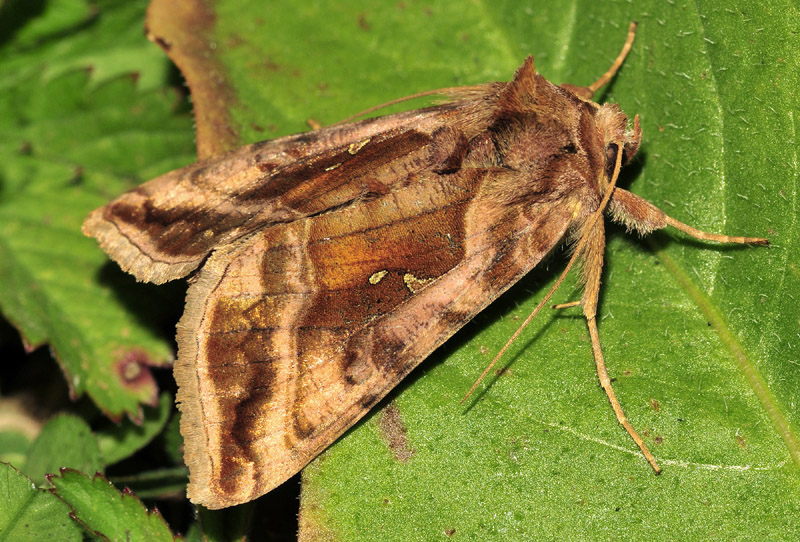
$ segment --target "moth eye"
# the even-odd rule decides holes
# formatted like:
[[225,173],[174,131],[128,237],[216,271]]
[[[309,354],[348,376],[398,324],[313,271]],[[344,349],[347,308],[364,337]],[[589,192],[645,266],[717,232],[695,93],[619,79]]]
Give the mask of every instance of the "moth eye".
[[561,151],[566,154],[573,154],[577,153],[577,149],[574,143],[570,142],[570,143],[562,147]]
[[[617,144],[611,142],[606,149],[606,173],[609,178],[612,175],[616,161],[617,155],[619,148]],[[624,162],[624,150],[623,152],[623,164]]]

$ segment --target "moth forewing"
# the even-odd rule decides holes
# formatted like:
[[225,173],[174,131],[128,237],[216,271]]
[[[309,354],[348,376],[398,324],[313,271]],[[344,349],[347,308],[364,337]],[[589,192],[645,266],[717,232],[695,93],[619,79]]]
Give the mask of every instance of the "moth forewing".
[[97,238],[110,257],[139,279],[158,283],[178,278],[198,268],[188,291],[186,310],[178,326],[178,357],[175,366],[191,501],[214,509],[255,499],[292,476],[348,429],[437,347],[541,261],[571,230],[578,233],[577,247],[565,273],[582,257],[586,287],[581,303],[588,322],[599,377],[618,418],[656,469],[655,461],[622,412],[605,369],[595,317],[605,242],[602,213],[646,233],[670,224],[697,238],[728,242],[766,243],[763,239],[716,236],[691,229],[631,193],[614,187],[621,165],[635,154],[642,136],[637,118],[631,131],[626,115],[616,106],[592,103],[590,96],[616,73],[633,40],[633,24],[624,48],[610,70],[589,87],[555,86],[536,72],[531,58],[524,61],[510,82],[447,90],[452,100],[444,104],[251,145],[156,178],[93,212],[84,222],[84,232]]

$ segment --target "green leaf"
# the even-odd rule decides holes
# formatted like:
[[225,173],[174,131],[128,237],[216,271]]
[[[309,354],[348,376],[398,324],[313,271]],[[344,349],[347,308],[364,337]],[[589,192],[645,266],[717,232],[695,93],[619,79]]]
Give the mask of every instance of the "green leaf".
[[142,500],[185,498],[188,475],[188,469],[183,465],[181,456],[181,464],[172,468],[156,467],[151,470],[141,470],[134,474],[111,477],[111,481],[116,485],[123,485],[129,488]]
[[4,37],[13,34],[12,48],[18,51],[26,48],[33,47],[46,40],[55,38],[60,34],[69,33],[81,25],[89,23],[95,14],[90,2],[86,0],[64,0],[57,6],[52,3],[43,3],[38,10],[32,10],[22,2],[13,0],[7,4],[0,4],[0,17],[1,22],[0,31]]
[[158,405],[154,407],[144,407],[144,415],[142,423],[138,425],[126,420],[120,424],[111,426],[101,431],[95,432],[101,456],[105,464],[110,465],[128,457],[151,442],[153,438],[163,430],[171,414],[174,403],[172,396],[168,394],[161,394]]
[[[85,21],[76,16],[78,3],[47,2],[39,19],[17,4],[19,28],[13,39],[0,45],[0,68],[0,310],[17,327],[29,348],[48,342],[65,373],[74,396],[87,392],[101,409],[115,420],[126,414],[139,421],[141,404],[156,404],[158,392],[149,367],[169,363],[171,348],[160,328],[165,315],[158,316],[156,290],[135,287],[132,280],[114,269],[93,241],[81,235],[80,226],[86,214],[112,196],[160,172],[191,161],[191,120],[174,114],[174,95],[167,92],[142,93],[132,77],[116,77],[120,73],[164,73],[165,59],[136,53],[137,65],[118,63],[117,56],[149,47],[141,36],[144,4],[106,1],[92,4]],[[47,39],[50,34],[60,35],[58,40]],[[32,43],[20,41],[26,36],[31,36]]]
[[1,69],[4,73],[2,83],[23,81],[33,74],[43,73],[45,81],[71,71],[90,69],[92,84],[96,85],[121,75],[136,74],[141,88],[150,89],[163,86],[164,70],[163,56],[158,48],[142,38],[142,20],[146,6],[143,1],[120,2],[116,0],[41,0],[33,3],[22,0],[14,0],[3,6],[0,15],[0,49],[5,53]]
[[97,441],[85,421],[77,417],[69,415],[61,415],[52,419],[44,426],[28,452],[27,459],[23,471],[40,486],[44,482],[46,473],[58,473],[61,468],[68,467],[91,473],[102,470],[103,466],[100,457]]
[[173,463],[183,463],[183,455],[182,451],[183,445],[183,439],[180,433],[180,416],[173,416],[168,422],[164,430],[161,434],[163,441],[163,447],[165,452]]
[[0,461],[15,464],[20,464],[24,463],[27,452],[31,444],[31,441],[28,436],[21,432],[13,429],[3,429],[0,433]]
[[82,473],[69,469],[64,469],[59,476],[51,476],[47,478],[55,487],[56,495],[69,505],[76,520],[82,524],[87,531],[112,542],[133,540],[162,541],[171,541],[175,539],[158,511],[148,511],[136,496],[127,491],[120,492],[102,476],[96,475],[90,479]]
[[23,464],[31,444],[41,429],[41,424],[26,413],[17,400],[2,397],[0,401],[0,461],[18,465]]
[[82,540],[81,529],[69,516],[69,510],[67,506],[48,491],[36,489],[32,481],[8,464],[0,462],[0,540],[20,542],[48,540],[55,540],[67,542]]

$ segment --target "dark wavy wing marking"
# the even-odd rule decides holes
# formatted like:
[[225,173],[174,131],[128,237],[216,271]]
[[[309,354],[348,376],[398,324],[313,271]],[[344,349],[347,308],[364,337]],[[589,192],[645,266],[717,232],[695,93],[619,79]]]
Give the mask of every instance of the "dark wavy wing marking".
[[561,240],[570,218],[570,209],[545,205],[498,207],[490,170],[464,170],[454,175],[431,175],[402,189],[349,208],[268,228],[226,251],[212,256],[189,291],[186,313],[179,328],[179,359],[175,368],[190,477],[189,494],[193,501],[213,508],[248,501],[285,481],[339,436],[430,353],[533,266]]
[[385,171],[384,183],[404,180],[403,175],[389,176],[391,163],[400,172],[418,171],[425,168],[423,150],[431,135],[446,120],[468,116],[457,103],[358,122],[250,145],[163,175],[121,196],[90,214],[84,224],[84,232],[98,239],[104,250],[127,271],[140,280],[161,283],[181,277],[194,270],[215,247],[234,241],[272,223],[289,221],[343,205],[380,187],[362,184],[366,172],[375,169]]

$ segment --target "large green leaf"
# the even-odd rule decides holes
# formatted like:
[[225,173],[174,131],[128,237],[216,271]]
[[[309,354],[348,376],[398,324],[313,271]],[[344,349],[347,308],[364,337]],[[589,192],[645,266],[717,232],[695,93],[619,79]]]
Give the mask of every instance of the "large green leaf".
[[[509,78],[526,54],[534,54],[538,70],[553,81],[586,84],[603,72],[619,50],[629,20],[641,23],[633,51],[602,101],[617,101],[628,114],[640,113],[645,135],[640,156],[621,182],[683,221],[707,230],[771,237],[772,248],[719,248],[664,231],[643,242],[611,228],[602,296],[600,331],[609,368],[622,404],[665,470],[655,478],[616,421],[596,380],[585,324],[575,310],[541,315],[505,357],[505,369],[482,386],[473,402],[461,407],[457,401],[554,280],[564,259],[560,252],[473,322],[406,380],[381,408],[351,431],[304,471],[300,535],[307,539],[327,535],[343,539],[491,539],[649,537],[783,538],[800,532],[797,426],[800,386],[798,321],[797,164],[798,13],[793,6],[776,2],[575,2],[554,6],[548,2],[306,2],[214,1],[165,1],[179,11],[168,23],[183,34],[176,42],[161,41],[174,57],[184,44],[194,45],[181,62],[199,111],[212,105],[196,122],[204,152],[305,129],[309,117],[328,124],[377,103],[422,90]],[[0,89],[0,306],[29,344],[51,343],[76,392],[84,390],[111,416],[136,411],[136,402],[155,399],[153,384],[130,394],[115,363],[139,344],[148,354],[140,360],[165,360],[169,347],[154,324],[179,309],[180,300],[165,288],[142,288],[123,276],[77,228],[88,210],[136,183],[191,160],[192,130],[165,93],[140,91],[169,85],[155,47],[143,40],[143,2],[42,1],[37,11],[18,1],[0,3]],[[153,5],[148,25],[155,38],[163,28]],[[569,280],[555,301],[575,299]],[[111,75],[137,71],[138,85]],[[203,57],[196,81],[187,73]]]

